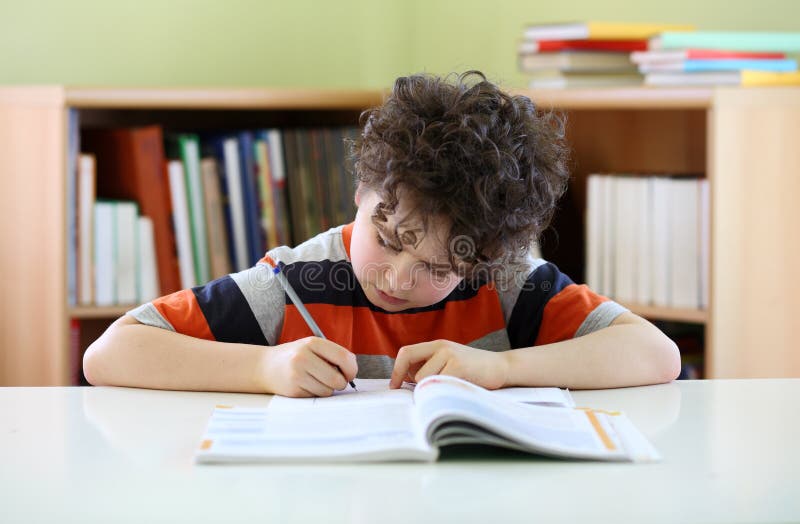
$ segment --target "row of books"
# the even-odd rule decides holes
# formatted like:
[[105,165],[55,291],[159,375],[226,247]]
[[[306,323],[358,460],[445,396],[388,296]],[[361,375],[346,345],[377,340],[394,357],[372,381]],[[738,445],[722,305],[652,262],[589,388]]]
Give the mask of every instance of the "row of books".
[[600,293],[621,302],[676,308],[705,309],[708,303],[709,231],[709,187],[706,179],[680,177],[595,174],[587,178],[586,276],[587,284]]
[[[90,129],[80,130],[78,156],[69,211],[72,215],[68,257],[70,303],[85,305],[133,304],[181,289],[195,287],[220,276],[252,266],[272,247],[295,243],[352,218],[354,185],[345,165],[345,138],[355,138],[356,128],[274,129],[205,133],[167,133],[158,125],[134,128]],[[98,279],[108,275],[105,247],[98,244],[112,212],[114,217],[129,216],[133,205],[152,228],[154,258],[158,285],[153,293],[147,287],[135,296],[128,292],[108,295]],[[113,243],[120,264],[128,257],[119,255],[120,246]],[[125,235],[114,229],[116,241]],[[100,213],[86,211],[100,209]]]
[[787,54],[800,52],[800,33],[783,32],[697,31],[689,25],[629,23],[578,22],[559,24],[540,24],[527,27],[518,48],[519,69],[530,76],[529,88],[552,88],[627,85],[800,85],[800,75],[797,71],[797,62]]

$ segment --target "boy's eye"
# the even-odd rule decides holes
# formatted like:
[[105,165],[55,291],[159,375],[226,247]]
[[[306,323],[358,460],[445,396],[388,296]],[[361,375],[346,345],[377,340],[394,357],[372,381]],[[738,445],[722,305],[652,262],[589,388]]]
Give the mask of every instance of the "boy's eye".
[[377,241],[378,245],[382,247],[383,248],[392,250],[394,252],[399,252],[403,250],[401,249],[397,249],[396,247],[392,246],[386,242],[380,234],[376,234]]

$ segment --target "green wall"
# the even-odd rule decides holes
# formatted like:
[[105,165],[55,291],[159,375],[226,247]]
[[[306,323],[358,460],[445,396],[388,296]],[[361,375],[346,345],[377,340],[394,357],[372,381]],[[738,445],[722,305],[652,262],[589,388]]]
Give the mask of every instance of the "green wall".
[[388,87],[396,76],[418,71],[441,73],[476,68],[484,70],[491,78],[510,86],[524,86],[524,77],[516,72],[515,47],[522,29],[527,23],[570,20],[662,21],[692,23],[703,29],[779,30],[800,31],[800,0],[731,1],[727,0],[675,0],[660,2],[630,0],[549,2],[525,0],[335,0],[289,0],[284,2],[247,0],[0,0],[0,84],[62,83],[71,85],[292,86],[359,87]]

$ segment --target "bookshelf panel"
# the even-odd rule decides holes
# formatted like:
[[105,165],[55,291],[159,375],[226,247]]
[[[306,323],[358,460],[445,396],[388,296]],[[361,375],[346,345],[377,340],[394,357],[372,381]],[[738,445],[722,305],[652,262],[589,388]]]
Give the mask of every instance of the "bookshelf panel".
[[3,298],[0,307],[0,386],[30,386],[63,385],[68,381],[65,343],[67,334],[66,299],[66,185],[64,173],[66,162],[66,116],[60,91],[56,89],[34,89],[29,98],[21,88],[0,93],[0,177],[3,189],[0,193],[0,221],[2,225],[3,247],[0,257],[0,272],[3,276]]

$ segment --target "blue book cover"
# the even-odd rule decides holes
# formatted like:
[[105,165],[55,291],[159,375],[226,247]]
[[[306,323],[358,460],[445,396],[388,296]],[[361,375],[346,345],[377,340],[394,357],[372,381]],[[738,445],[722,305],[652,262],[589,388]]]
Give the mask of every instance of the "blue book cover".
[[751,70],[783,72],[797,70],[797,64],[795,60],[787,59],[731,59],[709,60],[697,59],[684,61],[684,71],[690,72],[697,71],[728,71]]
[[247,131],[238,132],[241,172],[241,186],[243,191],[248,251],[250,259],[247,263],[252,266],[265,255],[265,244],[262,238],[260,203],[255,160],[254,133]]
[[77,223],[77,168],[80,145],[79,115],[77,109],[70,109],[68,113],[68,130],[67,175],[67,266],[68,304],[74,306],[77,302]]

